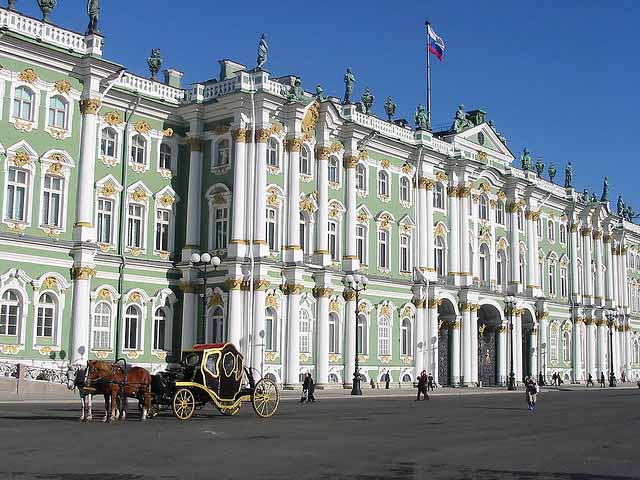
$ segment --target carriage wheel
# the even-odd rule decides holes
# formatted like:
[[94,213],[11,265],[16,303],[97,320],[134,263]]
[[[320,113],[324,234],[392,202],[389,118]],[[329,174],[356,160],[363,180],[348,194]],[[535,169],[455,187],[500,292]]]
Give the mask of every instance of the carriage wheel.
[[172,404],[173,412],[176,417],[181,420],[186,420],[190,419],[194,412],[195,408],[195,398],[191,390],[182,387],[174,396]]
[[238,406],[227,408],[221,408],[220,411],[223,415],[228,416],[232,416],[236,415],[239,411],[241,407],[241,404],[236,405]]
[[269,379],[263,378],[256,384],[254,392],[252,396],[252,403],[254,410],[259,417],[266,418],[272,416],[275,412],[279,404],[279,393],[275,382]]

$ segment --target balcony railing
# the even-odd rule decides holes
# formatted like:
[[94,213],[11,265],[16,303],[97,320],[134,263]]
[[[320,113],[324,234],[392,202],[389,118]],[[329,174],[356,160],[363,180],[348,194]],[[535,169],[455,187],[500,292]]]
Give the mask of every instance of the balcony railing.
[[116,84],[119,87],[134,91],[149,97],[161,99],[171,103],[177,104],[182,102],[186,97],[184,90],[167,85],[157,81],[154,81],[126,72]]

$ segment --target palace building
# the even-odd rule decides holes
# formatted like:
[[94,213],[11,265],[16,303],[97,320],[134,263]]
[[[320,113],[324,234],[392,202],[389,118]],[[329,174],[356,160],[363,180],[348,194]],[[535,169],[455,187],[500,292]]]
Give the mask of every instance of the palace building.
[[[559,375],[567,382],[584,382],[591,372],[640,377],[640,227],[611,210],[607,186],[601,200],[576,191],[569,176],[560,186],[536,173],[527,154],[518,160],[481,111],[458,111],[454,125],[439,132],[408,127],[404,121],[386,121],[370,113],[370,105],[304,92],[298,79],[222,59],[218,78],[182,87],[182,72],[166,69],[163,81],[144,78],[101,56],[105,39],[98,33],[80,34],[0,7],[0,371],[7,372],[16,362],[52,369],[69,362],[121,358],[155,370],[178,358],[180,350],[196,343],[233,342],[253,367],[284,385],[297,385],[303,372],[311,372],[319,384],[351,384],[357,354],[363,379],[377,381],[388,370],[394,384],[411,383],[424,368],[443,385],[503,385],[509,374],[511,357],[517,381],[529,374]],[[193,252],[218,256],[222,263],[203,272],[190,261]],[[343,280],[356,271],[370,280],[358,298]],[[158,51],[148,60],[154,77],[160,65]]]

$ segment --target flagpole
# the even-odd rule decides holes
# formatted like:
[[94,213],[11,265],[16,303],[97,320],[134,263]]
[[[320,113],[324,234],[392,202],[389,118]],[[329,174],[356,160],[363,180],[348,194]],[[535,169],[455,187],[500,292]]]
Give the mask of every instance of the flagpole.
[[431,128],[431,73],[429,43],[430,45],[429,31],[428,33],[430,22],[425,20],[426,32],[426,92],[426,108],[428,123],[429,128]]

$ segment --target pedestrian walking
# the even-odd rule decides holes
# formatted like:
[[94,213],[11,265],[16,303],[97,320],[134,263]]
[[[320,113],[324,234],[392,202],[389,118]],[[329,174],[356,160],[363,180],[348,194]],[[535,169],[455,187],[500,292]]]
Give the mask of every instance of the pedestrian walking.
[[387,370],[384,376],[385,388],[385,389],[389,389],[391,379],[389,371]]
[[593,380],[592,374],[590,372],[588,375],[587,383],[587,387],[591,386],[595,386]]
[[600,381],[600,387],[603,388],[605,387],[605,377],[603,372],[601,372]]
[[427,387],[428,377],[425,370],[423,370],[418,378],[418,386],[417,384],[418,391],[416,401],[420,401],[420,395],[423,394],[423,399],[430,400],[427,391]]
[[544,384],[544,380],[541,370],[538,375],[538,383],[539,385],[543,385]]
[[626,382],[626,378],[625,373],[626,372],[622,371],[621,376],[621,382],[624,383]]
[[429,372],[427,379],[427,390],[430,391],[434,391],[434,384],[435,384],[433,375],[430,373]]
[[539,388],[535,381],[533,377],[527,377],[525,380],[525,393],[529,411],[534,411],[537,399],[537,395],[539,391]]
[[303,393],[300,401],[302,404],[305,400],[309,403],[311,402],[315,402],[314,391],[314,383],[312,377],[310,373],[306,373],[304,377],[303,386]]

